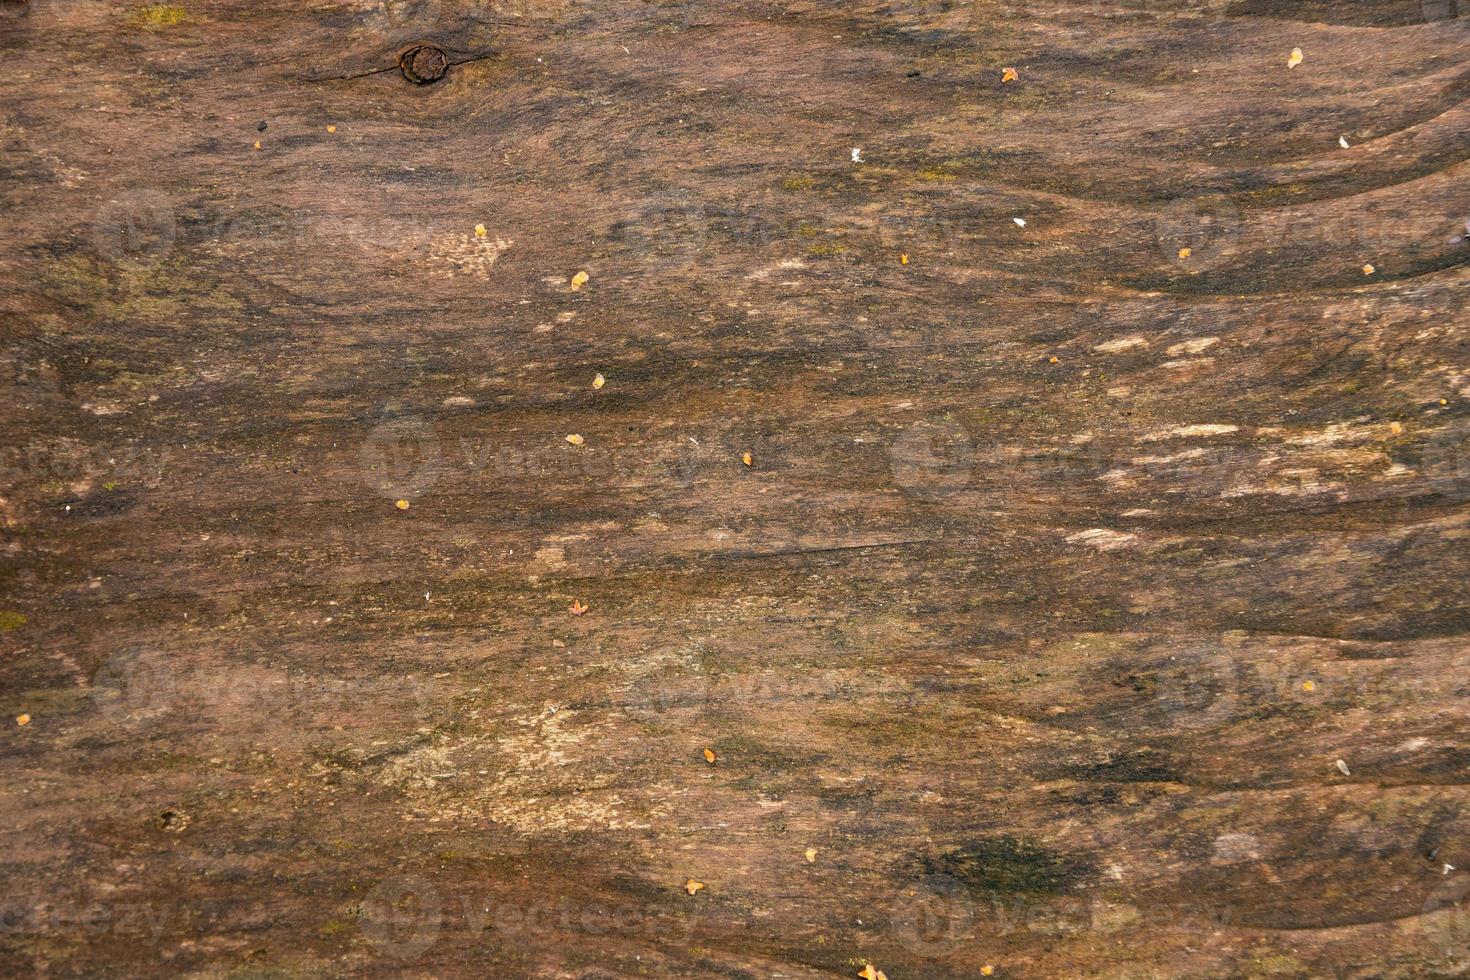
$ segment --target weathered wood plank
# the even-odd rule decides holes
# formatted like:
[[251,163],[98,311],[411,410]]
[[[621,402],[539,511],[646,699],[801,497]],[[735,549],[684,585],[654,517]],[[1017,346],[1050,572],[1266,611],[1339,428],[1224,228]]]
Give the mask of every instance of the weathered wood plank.
[[[6,341],[0,690],[8,720],[2,761],[5,973],[150,975],[854,976],[870,961],[891,976],[1436,976],[1470,968],[1466,794],[1467,277],[1470,155],[1465,6],[1437,0],[1285,5],[1267,0],[546,3],[34,0],[0,6],[4,54],[0,326]],[[447,52],[443,79],[416,85],[394,66],[418,42]]]

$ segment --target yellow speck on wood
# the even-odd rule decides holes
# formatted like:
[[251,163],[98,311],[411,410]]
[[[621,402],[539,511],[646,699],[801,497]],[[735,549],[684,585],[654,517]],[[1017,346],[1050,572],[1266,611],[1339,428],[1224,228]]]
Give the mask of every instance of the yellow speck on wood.
[[1181,247],[1178,251],[1178,257],[1181,259],[1187,259],[1191,257],[1192,253],[1192,249],[1189,247]]
[[1375,273],[1376,269],[1372,264],[1364,264],[1362,271],[1365,276],[1371,275]]
[[981,971],[982,976],[989,976],[993,975],[995,971],[995,967],[989,963],[981,967]]
[[1303,681],[1301,685],[1301,690],[1309,693],[1315,690],[1315,683],[1313,680],[1309,679]]
[[704,883],[691,878],[686,880],[684,888],[689,895],[694,895],[699,891],[706,887]]
[[474,229],[474,233],[477,238],[485,238],[487,235],[487,230],[485,225],[481,223],[476,225]]
[[869,961],[858,975],[863,980],[888,980],[885,973],[877,968]]
[[15,720],[18,726],[24,726],[30,724],[31,718],[29,714],[24,713],[17,716]]
[[1396,421],[1392,421],[1389,426],[1391,433],[1395,435],[1402,434],[1403,430],[1402,424]]
[[185,10],[180,6],[158,3],[153,3],[138,8],[131,12],[128,19],[133,25],[149,29],[158,29],[182,23],[186,15]]
[[258,151],[262,149],[262,145],[260,141],[256,140],[253,145],[253,149]]
[[1002,74],[1002,83],[1008,83],[1018,80],[1018,71],[1013,67],[1004,67]]
[[595,375],[592,383],[593,389],[601,389],[606,384],[606,380],[603,374],[599,373]]
[[395,507],[400,510],[408,510],[410,506],[410,502],[406,499],[399,499],[395,501]]
[[337,131],[337,126],[334,124],[327,124],[326,131],[330,134],[335,134]]
[[1302,63],[1304,56],[1301,48],[1293,48],[1287,62],[1287,67],[1291,69]]
[[578,291],[589,281],[590,277],[586,271],[579,271],[572,277],[569,288],[573,291]]
[[26,616],[20,612],[12,611],[0,611],[0,632],[18,629],[24,626],[28,621]]
[[909,258],[907,254],[900,254],[900,261],[902,265],[909,265]]
[[565,441],[574,446],[580,446],[585,442],[584,438],[579,434],[574,434],[566,435]]
[[703,756],[708,763],[713,764],[717,761],[717,754],[710,748],[706,747],[703,751]]
[[818,852],[816,848],[808,847],[805,852],[805,857],[808,863],[814,863]]
[[1058,364],[1060,359],[1056,356],[1050,356],[1048,360],[1050,364]]
[[742,455],[742,461],[744,465],[748,467],[753,465],[753,458],[751,452],[744,452]]

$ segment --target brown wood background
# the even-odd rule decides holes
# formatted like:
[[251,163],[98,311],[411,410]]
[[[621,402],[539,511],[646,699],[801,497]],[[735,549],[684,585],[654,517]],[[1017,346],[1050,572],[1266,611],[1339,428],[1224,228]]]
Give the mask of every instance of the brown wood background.
[[[1421,977],[1470,970],[1466,589],[1470,486],[1466,300],[1470,187],[1470,11],[1463,0],[858,0],[383,2],[9,0],[0,8],[3,392],[0,971],[8,975],[664,977],[853,977],[870,961],[892,979],[996,977]],[[459,61],[438,84],[414,86],[393,68],[398,50],[429,39]]]

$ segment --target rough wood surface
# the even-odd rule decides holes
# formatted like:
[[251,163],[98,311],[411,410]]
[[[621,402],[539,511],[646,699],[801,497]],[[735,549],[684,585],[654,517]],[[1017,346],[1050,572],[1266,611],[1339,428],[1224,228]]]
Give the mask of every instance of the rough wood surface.
[[[3,644],[3,968],[5,975],[854,977],[870,962],[891,977],[1435,976],[1470,970],[1467,636],[1470,26],[1464,0],[1014,0],[429,3],[232,0],[144,6],[76,0],[3,5],[1,328],[4,333]],[[444,51],[444,78],[415,86],[394,66],[415,41]]]

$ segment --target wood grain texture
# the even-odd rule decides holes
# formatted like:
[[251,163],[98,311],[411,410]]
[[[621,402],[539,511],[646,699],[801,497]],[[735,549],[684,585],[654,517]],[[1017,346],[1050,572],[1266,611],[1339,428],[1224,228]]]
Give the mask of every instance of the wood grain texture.
[[[0,633],[5,975],[853,977],[870,961],[893,979],[994,977],[1457,976],[1470,971],[1467,637],[1470,12],[1452,0],[902,0],[725,2],[185,0],[179,6],[36,0],[2,6],[0,324],[5,340]],[[393,66],[423,40],[447,52],[444,79],[416,86]]]

